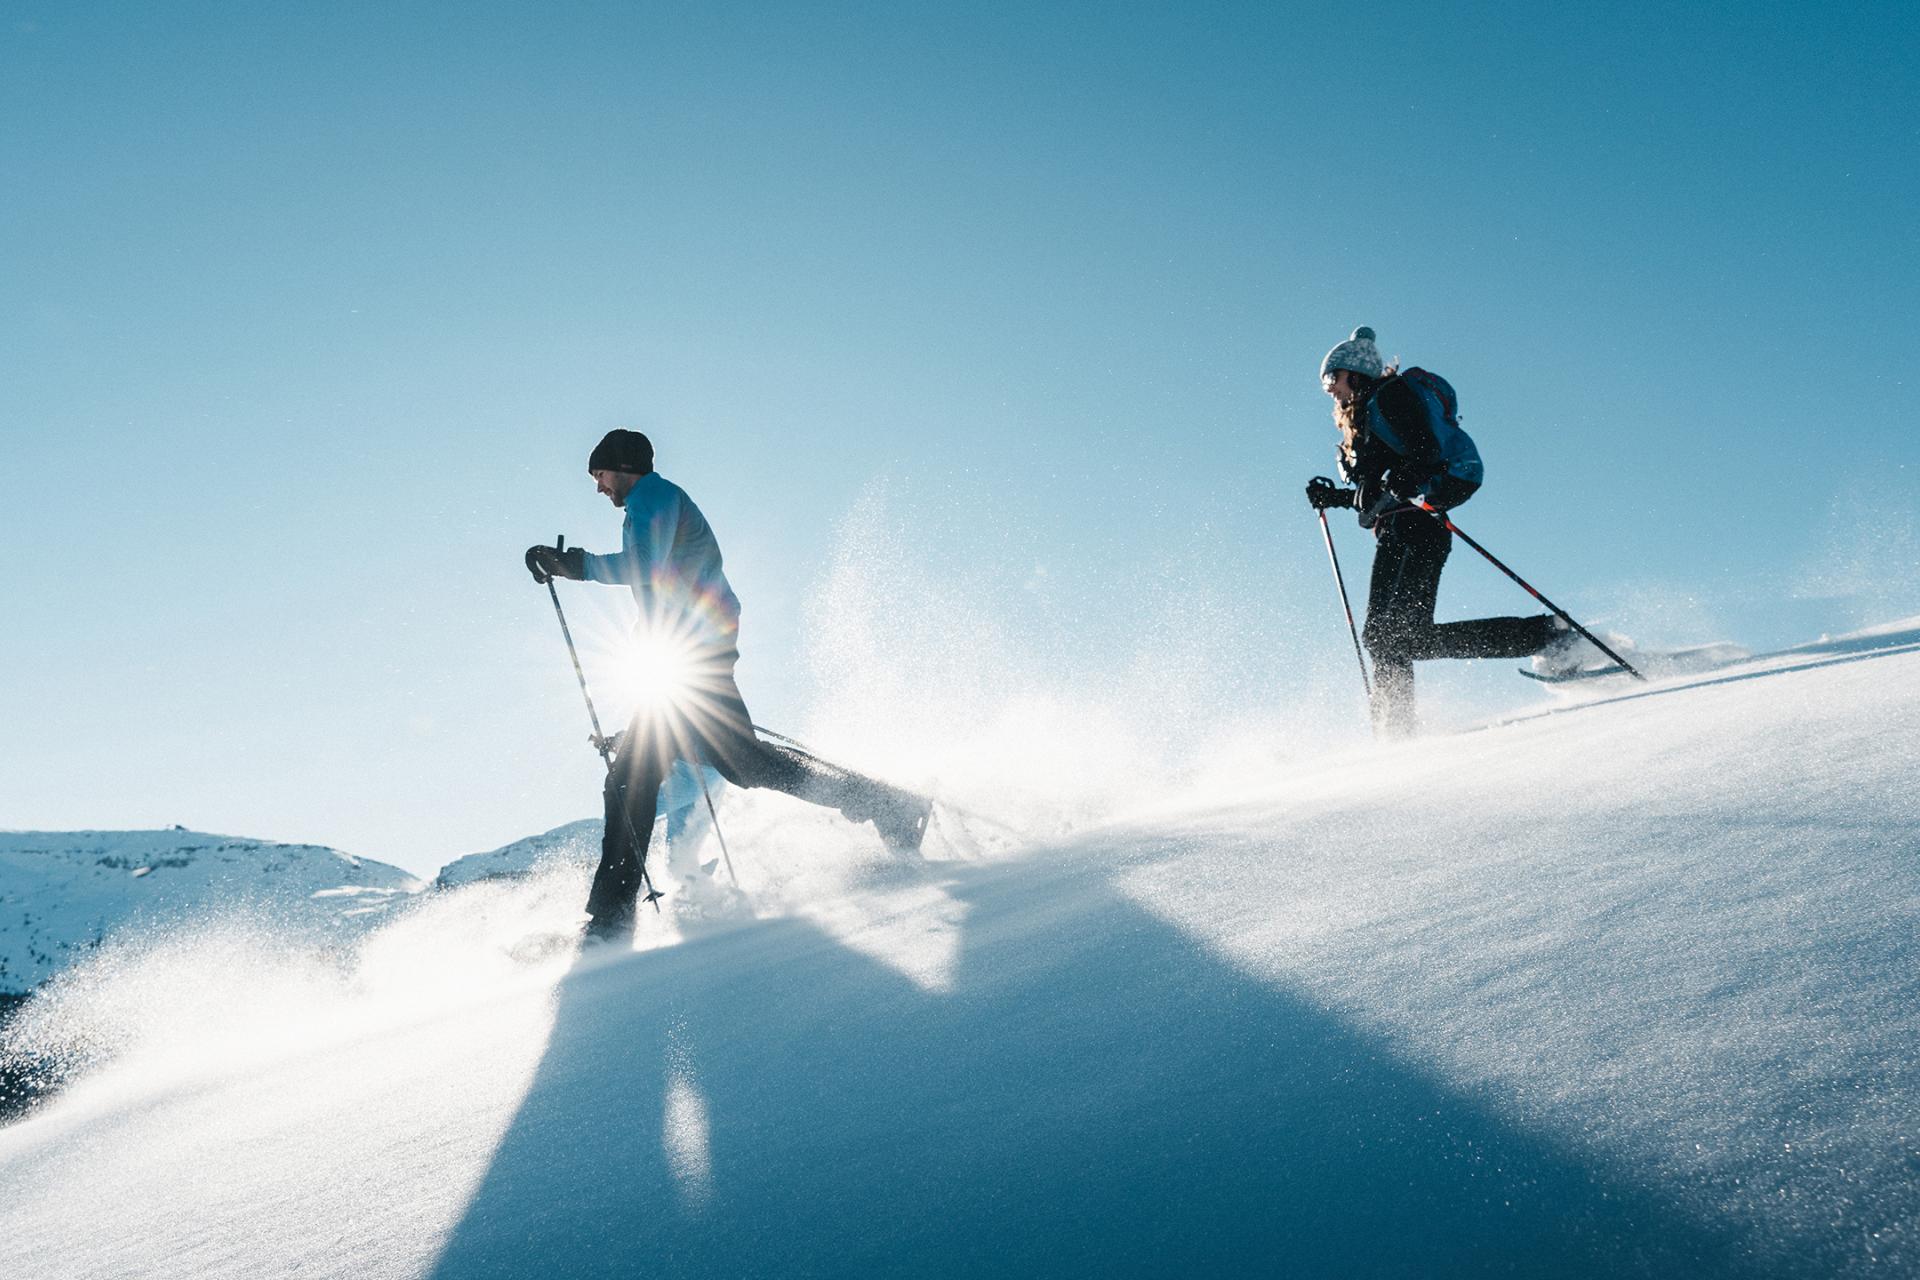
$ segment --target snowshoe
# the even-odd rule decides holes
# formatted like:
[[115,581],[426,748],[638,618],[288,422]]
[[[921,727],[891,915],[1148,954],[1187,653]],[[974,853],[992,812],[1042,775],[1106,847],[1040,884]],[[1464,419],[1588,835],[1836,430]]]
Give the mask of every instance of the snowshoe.
[[1627,668],[1618,664],[1609,664],[1604,666],[1574,668],[1547,674],[1525,668],[1517,669],[1522,676],[1547,684],[1561,684],[1627,674]]
[[931,813],[931,800],[903,791],[894,791],[889,803],[880,808],[871,818],[875,827],[890,851],[900,856],[915,856],[919,853]]
[[670,896],[673,922],[683,935],[725,928],[752,921],[755,917],[753,906],[747,897],[738,887],[723,883],[709,876],[683,878]]
[[[1546,647],[1531,659],[1532,673],[1534,677],[1550,683],[1619,672],[1623,670],[1616,659],[1606,654],[1595,644],[1573,629],[1562,619],[1554,617],[1553,634]],[[1605,633],[1605,643],[1618,654],[1630,653],[1634,647],[1631,638],[1615,633]]]
[[532,933],[511,944],[506,951],[512,960],[520,964],[538,964],[563,954],[570,954],[582,947],[582,935],[579,929],[559,930]]
[[584,945],[631,945],[635,930],[635,914],[633,904],[601,914],[590,916],[585,928],[583,938]]
[[[1725,641],[1672,650],[1643,650],[1633,647],[1621,637],[1610,637],[1609,642],[1631,654],[1634,669],[1647,679],[1659,679],[1708,673],[1747,661],[1753,655],[1743,647]],[[1628,673],[1628,668],[1603,659],[1600,663],[1542,672],[1540,656],[1535,656],[1534,669],[1520,668],[1519,674],[1544,683],[1556,684],[1599,679]]]

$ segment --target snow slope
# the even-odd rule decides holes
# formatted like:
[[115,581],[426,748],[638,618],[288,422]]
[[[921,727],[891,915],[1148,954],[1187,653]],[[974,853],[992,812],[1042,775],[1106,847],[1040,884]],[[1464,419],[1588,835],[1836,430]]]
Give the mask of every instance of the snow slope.
[[[0,1273],[10,1276],[1131,1274],[1816,1276],[1920,1274],[1920,956],[1920,621],[1729,671],[1615,692],[1477,732],[1328,754],[1285,772],[1218,772],[1175,802],[1049,843],[986,853],[956,825],[915,872],[892,868],[855,831],[771,796],[729,794],[721,811],[758,918],[706,933],[651,919],[635,953],[514,961],[515,944],[576,912],[585,873],[573,862],[427,897],[342,955],[299,955],[216,930],[167,954],[107,947],[29,1007],[15,1029],[43,1047],[114,1033],[97,1069],[54,1103],[0,1133]],[[114,995],[160,968],[214,957],[206,999],[114,1021]]]

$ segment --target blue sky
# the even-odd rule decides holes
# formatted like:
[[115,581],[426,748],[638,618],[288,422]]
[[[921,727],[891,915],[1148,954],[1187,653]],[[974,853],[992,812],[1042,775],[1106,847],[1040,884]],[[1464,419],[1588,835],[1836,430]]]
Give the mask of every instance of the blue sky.
[[[594,811],[596,767],[549,606],[518,565],[523,547],[554,535],[605,549],[618,522],[583,474],[585,452],[609,426],[639,426],[716,526],[746,610],[742,685],[762,722],[834,734],[831,580],[863,569],[875,633],[860,654],[928,681],[964,665],[968,690],[1059,688],[1077,706],[1119,696],[1136,720],[1256,717],[1358,733],[1350,654],[1301,484],[1332,463],[1319,357],[1358,323],[1374,326],[1386,351],[1450,377],[1490,474],[1459,522],[1567,606],[1653,644],[1729,639],[1760,647],[1920,609],[1908,361],[1917,341],[1915,19],[1909,6],[1471,6],[1097,5],[55,5],[0,7],[0,532],[12,554],[0,648],[0,827],[187,826],[334,845],[418,869]],[[1442,587],[1441,617],[1525,610],[1516,590],[1459,548]],[[1533,697],[1496,663],[1422,672],[1433,706]],[[620,601],[570,589],[588,639],[618,631]],[[933,698],[890,709],[903,735],[951,732]],[[1364,580],[1368,540],[1338,529],[1349,578]]]

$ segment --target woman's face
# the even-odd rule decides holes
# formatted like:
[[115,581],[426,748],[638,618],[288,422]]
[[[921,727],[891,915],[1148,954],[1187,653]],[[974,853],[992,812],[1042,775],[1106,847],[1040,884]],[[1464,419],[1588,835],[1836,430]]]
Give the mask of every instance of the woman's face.
[[1351,403],[1358,393],[1353,384],[1352,376],[1347,369],[1330,370],[1323,378],[1323,390],[1340,405],[1344,406]]

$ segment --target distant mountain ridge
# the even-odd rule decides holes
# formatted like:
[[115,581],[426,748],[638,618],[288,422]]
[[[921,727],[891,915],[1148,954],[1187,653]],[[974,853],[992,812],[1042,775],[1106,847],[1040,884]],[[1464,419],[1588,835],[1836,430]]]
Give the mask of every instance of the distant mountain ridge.
[[448,862],[430,882],[394,866],[319,845],[286,843],[173,828],[154,830],[0,831],[0,996],[25,996],[125,927],[165,922],[232,907],[256,908],[292,922],[357,932],[382,921],[426,889],[446,890],[485,880],[518,877],[555,858],[590,860],[598,855],[599,819],[585,819]]
[[132,831],[0,832],[0,993],[19,994],[31,991],[118,930],[141,921],[160,923],[227,906],[257,907],[303,924],[359,929],[422,889],[422,881],[399,868],[317,845],[293,844],[173,829]]
[[509,878],[527,874],[536,864],[555,859],[590,861],[598,857],[602,819],[591,818],[572,822],[542,833],[526,837],[496,849],[460,857],[444,865],[431,884],[434,889],[451,889],[489,879]]

